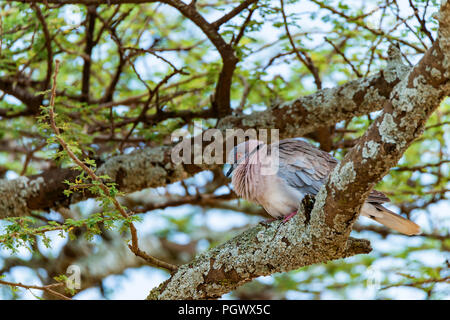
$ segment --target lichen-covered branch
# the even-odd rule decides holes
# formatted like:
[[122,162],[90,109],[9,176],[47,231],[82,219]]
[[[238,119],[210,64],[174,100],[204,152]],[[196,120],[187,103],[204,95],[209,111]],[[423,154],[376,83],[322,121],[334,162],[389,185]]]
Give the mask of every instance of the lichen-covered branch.
[[[386,175],[391,167],[395,166],[410,144],[422,134],[426,121],[434,110],[438,108],[443,99],[450,94],[450,4],[444,1],[439,14],[439,22],[440,26],[437,39],[419,62],[392,91],[389,101],[385,102],[383,112],[369,128],[340,164],[334,169],[327,182],[316,197],[316,204],[312,213],[313,219],[324,222],[329,228],[333,228],[345,238],[350,233],[352,225],[356,218],[361,206],[374,185]],[[392,63],[398,65],[401,69],[401,60],[399,50],[391,46]],[[318,227],[317,232],[324,230]]]
[[219,123],[219,128],[240,128],[244,129],[253,128],[275,128],[280,130],[280,138],[302,136],[324,126],[334,124],[340,121],[347,120],[379,110],[389,99],[392,89],[406,75],[410,68],[406,66],[389,63],[386,69],[381,71],[374,75],[366,78],[354,80],[333,88],[327,88],[320,90],[313,94],[300,97],[296,100],[279,104],[263,112],[255,112],[250,115],[236,116],[230,116],[222,119]]
[[[368,240],[355,239],[351,238],[342,242],[336,242],[334,247],[324,243],[311,232],[314,228],[308,225],[303,211],[286,223],[279,221],[266,225],[258,225],[248,230],[228,241],[198,256],[193,262],[183,265],[166,281],[151,291],[147,298],[152,300],[173,299],[214,299],[248,282],[257,277],[268,275],[278,272],[285,272],[309,265],[347,257],[372,251]],[[340,246],[344,247],[344,251],[338,250]]]

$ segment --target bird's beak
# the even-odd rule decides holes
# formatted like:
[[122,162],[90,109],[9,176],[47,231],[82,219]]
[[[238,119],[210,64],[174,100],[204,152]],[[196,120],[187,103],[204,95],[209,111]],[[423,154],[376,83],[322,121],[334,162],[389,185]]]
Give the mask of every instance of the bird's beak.
[[229,169],[226,174],[227,179],[229,177],[230,177],[236,166],[236,164],[231,164],[230,168]]

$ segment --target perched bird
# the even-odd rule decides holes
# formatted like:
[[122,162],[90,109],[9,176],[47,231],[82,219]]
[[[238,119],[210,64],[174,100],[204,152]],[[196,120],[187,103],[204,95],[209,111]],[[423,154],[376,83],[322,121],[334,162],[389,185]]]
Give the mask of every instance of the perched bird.
[[[228,153],[228,162],[232,164],[227,174],[228,178],[232,173],[232,185],[237,195],[247,200],[260,204],[273,218],[288,220],[295,215],[304,196],[309,194],[315,196],[331,171],[339,162],[329,154],[304,141],[295,138],[282,140],[277,143],[269,145],[257,140],[249,140],[238,145]],[[362,207],[361,214],[401,233],[409,235],[420,234],[419,226],[382,206],[382,204],[390,201],[388,197],[381,192],[373,190]]]

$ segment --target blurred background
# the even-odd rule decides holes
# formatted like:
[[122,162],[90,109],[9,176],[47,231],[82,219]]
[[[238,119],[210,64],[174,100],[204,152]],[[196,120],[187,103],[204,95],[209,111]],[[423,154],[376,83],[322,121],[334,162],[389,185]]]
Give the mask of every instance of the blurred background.
[[[0,7],[0,178],[10,180],[41,173],[52,168],[74,166],[57,144],[48,142],[51,132],[39,124],[40,104],[47,105],[49,100],[44,99],[34,107],[10,93],[7,80],[35,95],[47,89],[49,57],[61,60],[56,106],[63,133],[80,154],[102,163],[111,156],[130,153],[137,149],[170,143],[170,134],[180,127],[193,133],[193,121],[201,119],[205,129],[214,127],[219,119],[211,116],[210,109],[222,63],[220,54],[198,27],[172,7],[161,3],[86,6],[78,4],[24,4],[13,1],[1,1]],[[281,1],[259,0],[220,26],[220,34],[227,43],[231,43],[239,60],[233,75],[230,104],[235,114],[249,114],[267,109],[272,105],[377,73],[386,66],[387,48],[392,43],[399,45],[406,65],[414,65],[436,38],[437,23],[433,16],[440,6],[435,0],[334,1],[318,0]],[[361,216],[352,235],[371,240],[372,253],[257,279],[222,297],[226,299],[450,299],[450,181],[450,102],[447,98],[429,120],[424,135],[412,144],[399,163],[376,187],[391,197],[390,209],[407,217],[421,226],[423,235],[410,237],[401,235]],[[70,238],[67,231],[38,231],[51,223],[63,224],[67,221],[86,219],[105,209],[98,200],[89,199],[62,208],[33,212],[32,217],[0,220],[0,280],[39,286],[51,284],[73,264],[81,269],[81,288],[75,292],[74,299],[144,299],[151,289],[169,277],[168,272],[149,266],[128,249],[129,233],[118,226],[106,228],[102,221],[74,228]],[[263,208],[236,198],[221,166],[179,182],[120,196],[120,202],[141,219],[135,223],[141,247],[158,258],[177,265],[189,262],[197,254],[227,240],[268,217]],[[340,160],[379,114],[374,112],[315,131],[304,138]],[[200,0],[195,2],[197,10],[211,23],[241,3],[235,0]],[[44,291],[1,285],[0,299],[54,299]],[[8,238],[16,225],[27,225],[26,240]]]

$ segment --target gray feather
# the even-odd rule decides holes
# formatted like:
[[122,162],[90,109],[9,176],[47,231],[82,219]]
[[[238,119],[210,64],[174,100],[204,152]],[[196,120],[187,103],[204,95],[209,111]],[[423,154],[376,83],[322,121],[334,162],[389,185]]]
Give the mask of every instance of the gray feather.
[[328,174],[331,170],[337,164],[337,160],[327,153],[314,147],[308,143],[301,140],[293,139],[286,139],[279,142],[278,149],[280,160],[280,169],[277,174],[288,183],[289,186],[297,188],[304,194],[317,194],[321,186],[325,181]]

